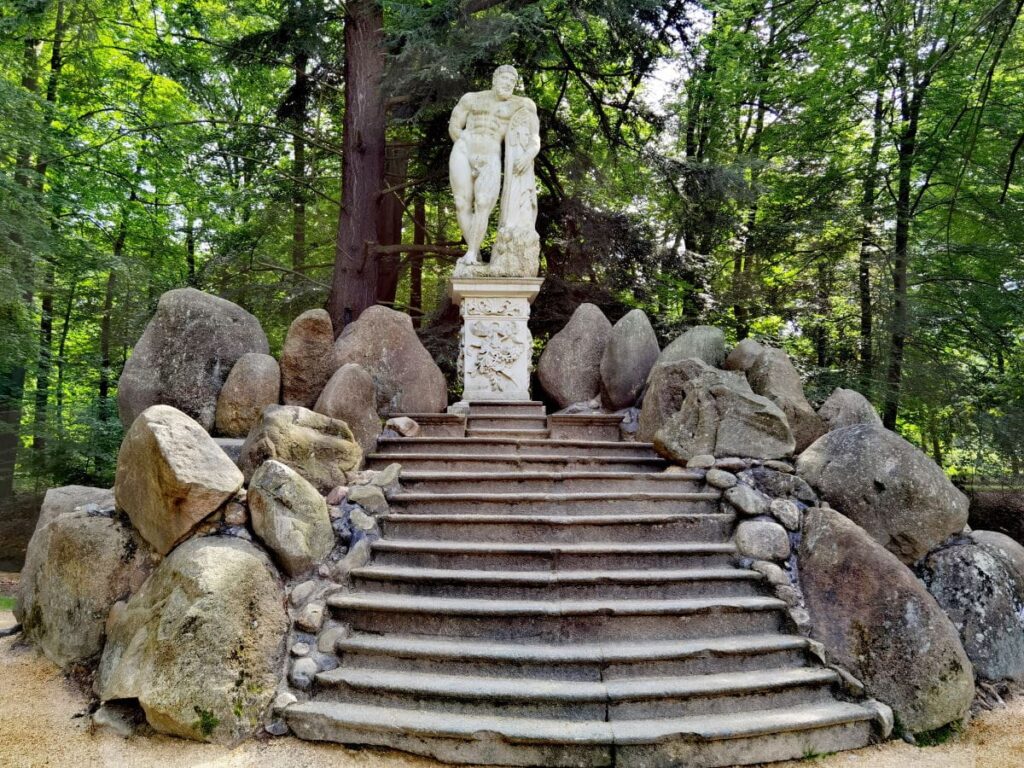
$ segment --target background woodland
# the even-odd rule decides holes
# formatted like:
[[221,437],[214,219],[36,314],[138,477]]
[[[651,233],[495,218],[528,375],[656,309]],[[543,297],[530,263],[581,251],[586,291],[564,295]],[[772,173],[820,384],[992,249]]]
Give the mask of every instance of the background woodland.
[[373,302],[407,311],[453,384],[458,319],[445,298],[445,282],[462,247],[447,182],[448,114],[461,93],[486,88],[495,64],[514,63],[539,110],[543,148],[537,161],[544,284],[532,324],[538,349],[583,300],[598,304],[613,321],[634,306],[647,311],[664,343],[693,323],[718,325],[734,341],[750,336],[785,348],[801,366],[813,401],[844,385],[870,396],[886,421],[964,481],[1021,478],[1024,460],[1024,0],[733,1],[575,0],[328,1],[324,0],[0,0],[0,422],[0,501],[57,484],[110,485],[121,434],[115,382],[163,291],[189,285],[232,299],[259,317],[277,353],[289,322],[307,308],[327,306],[338,330]]

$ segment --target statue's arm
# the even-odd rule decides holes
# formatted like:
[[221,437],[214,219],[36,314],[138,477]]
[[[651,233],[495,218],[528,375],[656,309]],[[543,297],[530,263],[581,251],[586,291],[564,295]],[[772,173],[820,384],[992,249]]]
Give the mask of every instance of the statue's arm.
[[465,127],[469,112],[469,98],[470,94],[464,94],[452,111],[449,123],[449,133],[453,142],[457,141]]

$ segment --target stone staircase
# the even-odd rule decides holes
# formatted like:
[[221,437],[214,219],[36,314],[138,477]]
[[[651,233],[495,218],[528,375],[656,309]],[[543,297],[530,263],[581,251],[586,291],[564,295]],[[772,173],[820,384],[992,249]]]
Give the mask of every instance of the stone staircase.
[[411,414],[424,428],[421,437],[384,439],[368,461],[372,469],[400,462],[402,490],[392,496],[370,564],[352,571],[353,589],[330,597],[329,609],[353,631],[337,644],[338,668],[318,674],[311,698],[284,711],[289,727],[301,738],[393,747],[455,763],[555,766],[727,766],[797,758],[863,746],[871,740],[873,714],[865,706],[836,699],[838,674],[814,662],[805,639],[790,632],[783,602],[767,595],[759,574],[739,567],[731,536],[735,517],[719,508],[719,492],[705,485],[700,469],[663,474],[666,464],[645,444],[618,441],[618,418],[603,416],[546,416],[540,402],[472,403],[468,417]]

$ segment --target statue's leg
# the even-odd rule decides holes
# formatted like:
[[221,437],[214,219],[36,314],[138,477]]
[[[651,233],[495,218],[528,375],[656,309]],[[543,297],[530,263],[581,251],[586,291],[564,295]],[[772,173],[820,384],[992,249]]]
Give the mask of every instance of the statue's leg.
[[450,181],[454,198],[458,223],[468,245],[471,238],[474,219],[473,212],[473,202],[474,192],[473,173],[468,156],[461,144],[457,143],[450,154],[449,163]]
[[481,244],[485,236],[490,215],[496,204],[500,194],[501,176],[501,159],[499,154],[489,158],[479,167],[474,188],[474,215],[472,227],[472,241],[467,240],[472,251],[478,252]]

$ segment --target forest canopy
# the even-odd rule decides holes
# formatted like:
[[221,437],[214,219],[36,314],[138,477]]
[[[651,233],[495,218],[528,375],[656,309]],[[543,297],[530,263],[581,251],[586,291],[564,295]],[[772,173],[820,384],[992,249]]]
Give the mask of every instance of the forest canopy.
[[540,346],[583,300],[598,304],[613,321],[635,306],[649,313],[663,344],[691,324],[717,324],[734,342],[749,336],[787,349],[819,402],[837,385],[857,389],[872,399],[887,422],[959,478],[1021,476],[1024,463],[1024,1],[933,0],[656,2],[652,0],[453,0],[396,2],[304,0],[5,0],[0,9],[0,497],[66,483],[110,485],[122,431],[116,408],[117,377],[163,291],[190,285],[233,300],[260,318],[276,353],[292,318],[311,307],[328,307],[338,330],[372,302],[407,311],[447,374],[453,370],[456,325],[444,289],[454,261],[463,251],[447,181],[448,115],[462,92],[487,88],[495,65],[512,63],[539,111],[542,146],[537,162],[544,285],[531,326]]

